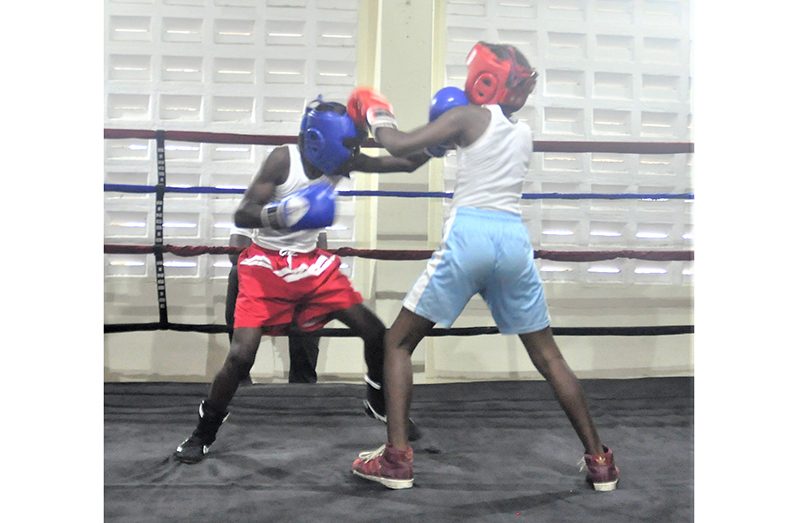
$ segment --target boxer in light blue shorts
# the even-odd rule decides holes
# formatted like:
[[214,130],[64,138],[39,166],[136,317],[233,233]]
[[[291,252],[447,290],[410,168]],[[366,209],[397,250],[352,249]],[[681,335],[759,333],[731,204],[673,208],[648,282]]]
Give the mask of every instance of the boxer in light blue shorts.
[[457,165],[451,215],[447,220],[442,243],[404,300],[402,308],[386,335],[384,372],[388,430],[386,444],[373,451],[361,452],[351,465],[354,474],[396,490],[413,487],[413,449],[409,446],[408,424],[413,376],[411,354],[436,323],[449,328],[476,292],[484,298],[501,333],[518,335],[536,369],[547,380],[583,445],[587,479],[596,491],[615,490],[620,476],[612,452],[599,438],[578,379],[565,361],[553,336],[548,312],[521,209],[522,192],[532,153],[532,128],[511,116],[523,106],[536,84],[537,73],[515,46],[477,43],[466,58],[467,72],[465,91],[450,86],[437,92],[430,107],[430,123],[406,133],[398,130],[392,107],[385,97],[367,87],[356,88],[349,97],[347,110],[357,125],[368,126],[376,141],[394,156],[404,156],[423,150],[432,156],[442,156],[448,148],[457,148]]
[[405,308],[443,327],[450,327],[474,294],[479,293],[488,304],[499,331],[504,334],[517,334],[539,331],[550,325],[550,319],[527,231],[519,215],[501,211],[462,207],[455,209],[448,219],[442,244],[435,252],[403,303]]

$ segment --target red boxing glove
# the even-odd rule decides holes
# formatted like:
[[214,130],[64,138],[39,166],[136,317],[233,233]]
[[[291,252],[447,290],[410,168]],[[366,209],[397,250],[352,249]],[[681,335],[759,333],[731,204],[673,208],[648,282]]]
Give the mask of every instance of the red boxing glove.
[[364,87],[358,87],[353,90],[348,100],[347,107],[347,112],[357,126],[361,128],[366,124],[374,136],[374,130],[380,127],[388,127],[397,128],[396,119],[393,113],[393,108],[386,98],[376,91],[370,88]]

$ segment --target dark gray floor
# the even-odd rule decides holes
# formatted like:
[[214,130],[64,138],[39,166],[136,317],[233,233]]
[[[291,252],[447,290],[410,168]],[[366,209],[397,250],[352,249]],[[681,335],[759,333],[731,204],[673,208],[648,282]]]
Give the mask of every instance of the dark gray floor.
[[684,522],[693,521],[693,378],[660,378],[654,379],[582,381],[603,441],[614,449],[622,474],[618,491],[600,494],[589,489],[576,465],[582,448],[545,382],[494,382],[415,386],[412,416],[424,430],[424,437],[415,444],[415,488],[396,492],[353,476],[349,466],[359,450],[378,447],[385,439],[384,426],[362,414],[359,405],[364,388],[356,385],[332,384],[257,385],[241,388],[231,406],[231,414],[205,462],[195,465],[178,464],[170,458],[171,451],[189,434],[195,425],[197,404],[207,391],[207,384],[105,384],[105,517],[107,521],[389,521]]

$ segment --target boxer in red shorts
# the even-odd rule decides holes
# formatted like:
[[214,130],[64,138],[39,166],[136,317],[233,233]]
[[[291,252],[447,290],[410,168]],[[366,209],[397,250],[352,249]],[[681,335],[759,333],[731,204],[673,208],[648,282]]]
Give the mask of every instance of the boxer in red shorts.
[[290,329],[308,332],[319,329],[332,319],[340,320],[363,340],[367,374],[366,413],[386,423],[382,384],[384,325],[379,318],[362,304],[363,299],[340,269],[340,258],[315,246],[319,231],[333,223],[335,216],[335,185],[351,171],[376,172],[412,172],[430,158],[423,152],[406,158],[368,156],[360,153],[359,146],[366,135],[356,127],[342,104],[322,101],[320,97],[305,109],[297,145],[287,145],[275,148],[265,160],[246,192],[234,216],[236,227],[256,229],[251,245],[242,251],[238,259],[239,292],[236,302],[231,348],[222,367],[213,380],[207,398],[200,403],[198,424],[192,434],[176,448],[175,457],[183,463],[197,463],[205,457],[228,413],[227,409],[242,379],[250,373],[263,334],[282,334]]

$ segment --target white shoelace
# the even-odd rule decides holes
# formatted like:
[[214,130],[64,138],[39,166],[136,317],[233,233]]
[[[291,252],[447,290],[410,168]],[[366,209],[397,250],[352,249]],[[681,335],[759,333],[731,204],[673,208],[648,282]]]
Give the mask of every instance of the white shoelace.
[[282,249],[278,252],[280,256],[287,257],[288,265],[289,269],[293,269],[292,263],[292,259],[296,252],[288,249]]
[[384,444],[377,449],[370,451],[364,451],[359,453],[359,458],[367,462],[377,458],[383,454],[386,448],[386,444]]

